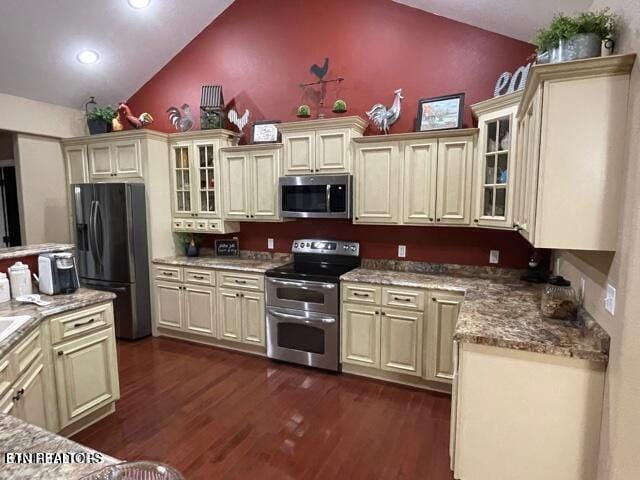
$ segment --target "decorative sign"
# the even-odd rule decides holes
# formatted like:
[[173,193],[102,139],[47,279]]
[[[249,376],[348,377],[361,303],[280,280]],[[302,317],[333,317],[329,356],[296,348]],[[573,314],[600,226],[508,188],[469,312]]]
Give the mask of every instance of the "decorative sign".
[[498,79],[494,91],[494,97],[500,96],[505,94],[509,94],[522,89],[525,87],[528,75],[532,63],[520,67],[512,74],[509,72],[502,73]]
[[273,143],[277,143],[279,140],[279,132],[276,125],[281,122],[277,120],[269,120],[265,121],[255,122],[252,127],[252,144]]
[[217,257],[239,257],[239,244],[238,239],[225,239],[223,240],[215,240],[215,252]]

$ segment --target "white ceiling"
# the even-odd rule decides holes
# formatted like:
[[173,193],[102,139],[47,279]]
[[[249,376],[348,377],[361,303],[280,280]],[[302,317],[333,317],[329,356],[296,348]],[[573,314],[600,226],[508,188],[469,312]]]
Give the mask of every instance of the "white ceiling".
[[[82,108],[88,96],[95,95],[99,104],[115,104],[130,97],[134,93],[214,19],[231,4],[232,0],[152,0],[148,8],[140,10],[131,9],[126,0],[1,0],[0,6],[0,92],[75,108]],[[74,57],[84,47],[100,52],[101,60],[95,65],[81,65]]]
[[[134,93],[235,0],[151,0],[151,6],[142,10],[131,9],[126,0],[0,0],[0,92],[75,108],[82,108],[88,97],[94,95],[99,104],[115,104],[130,97]],[[393,0],[398,2],[501,34],[528,41],[536,30],[547,23],[556,11],[571,12],[589,7],[591,0]],[[96,65],[81,65],[74,57],[84,47],[100,52],[101,58]]]
[[394,1],[484,29],[490,31],[525,41],[530,42],[536,31],[548,24],[555,13],[561,12],[570,14],[576,11],[588,9],[594,0],[394,0]]

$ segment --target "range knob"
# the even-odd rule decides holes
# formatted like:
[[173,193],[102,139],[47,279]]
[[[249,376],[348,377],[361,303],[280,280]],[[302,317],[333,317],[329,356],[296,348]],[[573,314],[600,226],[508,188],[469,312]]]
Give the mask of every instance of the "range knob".
[[297,248],[298,247],[298,243],[296,241],[294,244],[294,248]]
[[351,246],[351,250],[355,252],[356,251],[356,247],[357,246],[353,245]]
[[343,244],[343,249],[346,250],[350,249],[349,248],[349,247],[346,243],[344,246]]

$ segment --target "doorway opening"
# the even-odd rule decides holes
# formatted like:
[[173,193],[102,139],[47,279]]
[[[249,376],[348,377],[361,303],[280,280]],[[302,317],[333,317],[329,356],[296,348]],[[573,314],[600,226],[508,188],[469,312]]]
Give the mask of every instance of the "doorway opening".
[[6,131],[0,131],[0,247],[22,246],[18,197],[15,162],[13,133]]

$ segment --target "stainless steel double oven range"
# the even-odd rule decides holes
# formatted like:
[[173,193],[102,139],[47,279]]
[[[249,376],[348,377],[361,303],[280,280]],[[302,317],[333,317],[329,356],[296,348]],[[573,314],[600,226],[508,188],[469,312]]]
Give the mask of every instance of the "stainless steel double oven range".
[[266,271],[267,356],[271,358],[336,371],[340,371],[340,276],[360,265],[359,243],[312,239],[302,239],[293,242],[292,250],[295,262]]

